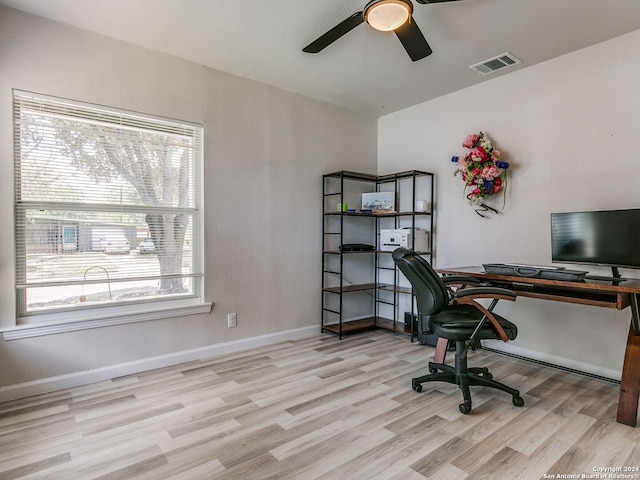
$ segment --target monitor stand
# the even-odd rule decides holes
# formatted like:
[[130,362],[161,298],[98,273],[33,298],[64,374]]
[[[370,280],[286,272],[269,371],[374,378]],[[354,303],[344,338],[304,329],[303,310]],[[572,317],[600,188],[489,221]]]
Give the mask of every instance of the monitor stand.
[[618,267],[612,266],[612,277],[604,276],[587,276],[586,278],[594,280],[610,281],[614,284],[618,284],[622,282],[628,280],[621,277]]

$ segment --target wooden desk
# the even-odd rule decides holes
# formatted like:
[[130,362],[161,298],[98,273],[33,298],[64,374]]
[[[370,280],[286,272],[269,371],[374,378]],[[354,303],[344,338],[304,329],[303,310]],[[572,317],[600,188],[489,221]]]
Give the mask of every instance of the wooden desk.
[[617,422],[634,427],[636,426],[640,388],[640,317],[638,308],[640,299],[640,280],[634,279],[618,282],[586,278],[585,281],[577,282],[559,281],[525,277],[490,274],[484,273],[483,267],[459,267],[453,268],[437,269],[442,275],[450,274],[465,275],[480,279],[497,286],[501,286],[516,292],[519,296],[616,309],[621,311],[631,305],[631,319],[625,351],[621,381],[617,417]]

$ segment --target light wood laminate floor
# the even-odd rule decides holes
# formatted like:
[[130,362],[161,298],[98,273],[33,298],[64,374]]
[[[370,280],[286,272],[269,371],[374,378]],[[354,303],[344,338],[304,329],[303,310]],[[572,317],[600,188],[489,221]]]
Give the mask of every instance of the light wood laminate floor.
[[457,410],[462,397],[455,384],[427,383],[420,394],[411,390],[410,378],[424,374],[434,348],[411,343],[407,337],[382,331],[372,331],[340,339],[326,334],[189,363],[0,404],[0,479],[93,479],[274,479],[495,480],[559,478],[563,475],[596,475],[596,468],[628,468],[639,479],[640,455],[640,429],[615,423],[618,385],[486,351],[471,354],[469,364],[489,366],[497,380],[519,388],[526,404],[522,408],[513,406],[509,394],[473,386],[473,412],[464,416]]

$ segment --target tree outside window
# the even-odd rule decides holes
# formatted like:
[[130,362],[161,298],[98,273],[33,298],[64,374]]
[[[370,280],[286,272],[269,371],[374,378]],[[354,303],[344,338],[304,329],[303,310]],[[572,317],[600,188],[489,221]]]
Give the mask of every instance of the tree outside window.
[[[20,317],[27,319],[51,312],[102,308],[129,303],[170,301],[201,297],[202,267],[201,242],[202,226],[201,187],[202,128],[196,125],[21,92],[14,92],[15,129],[16,249],[17,254],[16,289]],[[143,255],[138,245],[144,240]]]

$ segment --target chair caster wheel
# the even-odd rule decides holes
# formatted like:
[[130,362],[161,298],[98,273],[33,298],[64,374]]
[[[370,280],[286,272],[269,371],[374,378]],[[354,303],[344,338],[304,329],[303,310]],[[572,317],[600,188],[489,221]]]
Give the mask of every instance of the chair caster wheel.
[[459,409],[462,414],[466,414],[470,413],[472,409],[470,403],[461,403],[463,404],[459,404]]
[[518,396],[513,396],[512,401],[513,405],[517,407],[522,407],[524,404],[524,400],[522,397]]
[[422,385],[418,383],[412,382],[412,388],[415,392],[419,392],[418,393],[422,391]]
[[434,374],[438,372],[438,369],[434,367],[429,367],[428,369],[429,373]]

